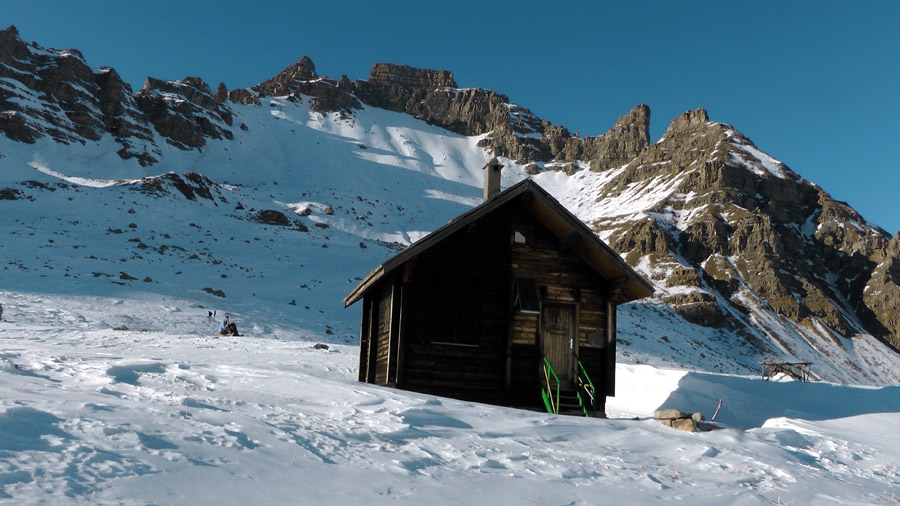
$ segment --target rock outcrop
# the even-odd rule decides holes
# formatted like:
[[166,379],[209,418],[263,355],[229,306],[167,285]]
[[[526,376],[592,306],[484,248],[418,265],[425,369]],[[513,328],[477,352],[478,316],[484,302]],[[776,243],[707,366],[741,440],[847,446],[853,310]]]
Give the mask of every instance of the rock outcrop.
[[208,139],[233,139],[233,134],[229,128],[233,121],[232,114],[226,105],[221,103],[215,98],[207,84],[197,77],[188,77],[181,81],[165,81],[148,77],[142,89],[137,92],[134,97],[138,108],[161,135],[170,143],[180,148],[185,149],[202,147]]
[[123,158],[138,157],[142,163],[151,163],[154,159],[150,153],[154,149],[153,135],[131,97],[131,87],[122,80],[114,70],[105,67],[95,70],[90,68],[79,51],[72,49],[64,50],[46,49],[34,44],[28,44],[21,39],[15,26],[0,31],[0,129],[9,139],[33,144],[38,138],[49,137],[60,143],[81,143],[99,140],[104,134],[111,134],[123,145],[119,153]]
[[[847,205],[833,200],[825,191],[794,174],[788,167],[759,150],[752,142],[729,125],[709,121],[706,110],[698,109],[674,118],[661,141],[644,148],[596,193],[596,200],[626,203],[631,196],[645,200],[643,212],[626,216],[608,216],[593,222],[594,228],[633,265],[652,265],[656,283],[662,287],[662,298],[690,321],[706,326],[747,325],[746,317],[768,311],[795,323],[807,333],[828,341],[869,333],[899,346],[900,336],[898,329],[898,252],[900,239],[893,239],[881,229],[869,225]],[[629,145],[616,141],[613,146]]]

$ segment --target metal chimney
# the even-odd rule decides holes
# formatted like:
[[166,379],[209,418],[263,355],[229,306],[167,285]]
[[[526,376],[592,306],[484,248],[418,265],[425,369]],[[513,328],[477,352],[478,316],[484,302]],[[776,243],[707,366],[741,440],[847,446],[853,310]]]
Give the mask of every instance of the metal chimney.
[[484,200],[486,201],[495,194],[500,192],[500,188],[501,170],[503,166],[497,159],[496,157],[492,157],[483,168],[484,172]]

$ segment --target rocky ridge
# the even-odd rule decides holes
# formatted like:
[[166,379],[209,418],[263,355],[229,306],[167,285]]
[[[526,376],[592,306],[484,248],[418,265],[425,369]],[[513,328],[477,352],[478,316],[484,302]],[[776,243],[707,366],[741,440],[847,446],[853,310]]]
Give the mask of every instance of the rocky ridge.
[[759,343],[756,327],[765,330],[765,314],[777,315],[805,336],[835,343],[868,332],[900,349],[900,239],[869,225],[857,213],[762,151],[730,125],[710,121],[704,109],[691,110],[673,120],[660,142],[649,143],[650,107],[638,104],[602,135],[582,138],[539,118],[495,91],[458,87],[451,72],[387,64],[374,64],[367,80],[334,79],[317,75],[313,62],[305,57],[260,85],[230,91],[221,83],[214,91],[197,76],[174,81],[149,78],[136,94],[111,68],[90,69],[78,51],[47,49],[23,42],[13,26],[0,33],[0,130],[13,141],[32,143],[45,136],[65,144],[98,141],[108,134],[121,146],[118,155],[148,165],[160,162],[162,142],[187,151],[234,138],[234,108],[260,106],[266,96],[311,101],[312,111],[348,115],[365,106],[398,111],[466,136],[484,135],[482,146],[534,172],[560,170],[572,175],[588,170],[599,177],[597,184],[585,190],[591,202],[579,213],[614,248],[657,283],[663,299],[687,319],[706,326],[735,328],[751,342]]
[[672,121],[663,138],[614,172],[608,183],[592,190],[595,201],[618,200],[630,193],[646,198],[648,193],[636,189],[652,187],[655,193],[640,213],[625,215],[613,212],[591,221],[592,227],[633,265],[645,265],[663,293],[662,298],[689,320],[705,325],[744,327],[763,310],[773,311],[818,338],[837,341],[867,332],[900,348],[896,305],[900,297],[900,277],[897,270],[900,239],[869,225],[847,204],[835,201],[819,187],[803,179],[780,162],[768,156],[731,126],[710,121],[704,109],[684,113]]

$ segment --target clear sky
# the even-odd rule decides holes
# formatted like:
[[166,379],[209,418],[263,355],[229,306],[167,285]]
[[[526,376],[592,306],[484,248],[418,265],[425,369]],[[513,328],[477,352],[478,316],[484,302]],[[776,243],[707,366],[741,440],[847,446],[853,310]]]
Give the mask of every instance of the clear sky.
[[658,139],[673,118],[686,110],[706,107],[712,120],[729,123],[796,172],[857,209],[869,221],[895,234],[900,226],[900,1],[771,1],[735,2],[707,1],[445,1],[288,1],[126,0],[102,1],[4,0],[0,24],[17,26],[21,37],[47,47],[80,49],[91,67],[112,66],[136,89],[147,76],[173,80],[196,75],[214,86],[221,81],[231,89],[261,83],[306,54],[313,60],[320,75],[365,79],[373,63],[385,62],[452,71],[459,86],[492,88],[541,117],[583,135],[600,135],[633,106],[643,102],[651,107],[651,138]]

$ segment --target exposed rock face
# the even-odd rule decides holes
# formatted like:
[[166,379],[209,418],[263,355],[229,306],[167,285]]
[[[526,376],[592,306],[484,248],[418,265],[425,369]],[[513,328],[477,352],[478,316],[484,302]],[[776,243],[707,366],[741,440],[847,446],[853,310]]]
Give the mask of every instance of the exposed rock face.
[[165,81],[148,77],[143,87],[135,96],[137,107],[154,126],[157,131],[175,146],[184,149],[202,147],[208,138],[217,139],[233,139],[233,134],[229,128],[232,122],[232,113],[225,105],[216,100],[207,84],[197,77],[188,77],[181,81]]
[[[689,320],[704,325],[744,325],[741,320],[767,310],[798,324],[807,333],[828,340],[868,333],[900,345],[897,311],[900,307],[900,260],[900,239],[891,239],[883,230],[869,226],[856,212],[767,155],[729,125],[709,121],[706,111],[699,109],[685,113],[672,121],[662,141],[644,148],[596,193],[597,202],[627,199],[629,195],[645,199],[649,190],[656,200],[639,215],[606,217],[593,223],[594,228],[633,265],[653,265],[651,275],[662,288],[662,298]],[[605,151],[614,168],[618,157],[641,144],[616,141]]]
[[133,185],[132,189],[139,192],[161,196],[170,194],[179,193],[189,200],[196,201],[198,197],[211,201],[215,200],[212,192],[218,193],[217,185],[204,176],[191,172],[182,175],[171,173],[142,179],[139,183]]
[[879,260],[863,290],[863,305],[871,310],[871,315],[886,331],[886,338],[895,348],[900,349],[900,233],[899,233],[877,252],[874,257]]
[[248,91],[239,92],[238,90],[229,95],[232,101],[248,104],[253,103],[258,103],[258,97],[265,96],[290,96],[296,99],[301,95],[312,97],[311,110],[321,113],[336,112],[343,112],[348,113],[361,107],[360,103],[348,90],[332,79],[325,77],[320,78],[316,73],[314,64],[308,57],[304,56],[299,61],[288,67],[271,79],[253,87]]
[[231,139],[232,114],[225,101],[227,97],[223,84],[214,96],[207,85],[198,78],[187,78],[182,81],[166,81],[148,78],[143,89],[134,94],[114,69],[106,67],[91,70],[78,50],[47,49],[23,42],[14,26],[0,32],[0,100],[0,131],[13,140],[30,143],[46,136],[63,143],[95,141],[110,133],[123,147],[117,152],[123,159],[136,158],[143,166],[155,163],[160,153],[154,130],[175,146],[186,149],[203,146],[207,139]]
[[628,113],[622,116],[608,132],[598,137],[587,137],[583,139],[567,136],[568,132],[555,138],[551,142],[548,134],[548,140],[551,145],[557,145],[563,141],[562,149],[552,151],[557,162],[572,162],[582,160],[590,161],[591,170],[598,171],[620,166],[630,161],[649,146],[649,129],[650,109],[642,104],[635,107]]
[[429,91],[444,88],[457,88],[452,72],[444,70],[429,70],[384,63],[373,64],[370,72],[369,83],[371,84],[404,89],[423,89]]
[[345,75],[338,81],[317,75],[312,61],[306,56],[271,79],[249,89],[233,90],[227,94],[232,103],[258,104],[261,96],[312,96],[312,110],[322,113],[335,112],[350,113],[364,104],[407,114],[457,133],[470,136],[491,133],[482,144],[497,155],[510,158],[524,164],[531,162],[554,162],[565,165],[570,173],[576,161],[589,161],[593,170],[602,170],[627,163],[649,145],[649,108],[641,104],[620,118],[610,131],[598,137],[575,138],[565,129],[538,118],[527,109],[511,103],[506,96],[482,88],[459,89],[451,72],[382,63],[373,65],[368,80],[350,81]]
[[295,92],[300,84],[309,81],[316,80],[318,77],[315,70],[315,66],[311,59],[305,56],[297,62],[291,65],[272,78],[251,88],[260,95],[271,96],[285,96]]
[[94,71],[86,63],[78,50],[55,50],[27,44],[20,38],[16,29],[12,26],[0,32],[0,94],[0,131],[13,140],[30,143],[47,136],[64,143],[95,141],[109,132],[124,146],[119,153],[123,158],[138,157],[145,163],[152,162],[153,136],[131,98],[131,89],[112,69],[104,68]]
[[364,104],[406,113],[430,123],[464,135],[479,135],[492,132],[491,137],[485,141],[485,147],[492,149],[499,156],[504,156],[524,162],[550,160],[549,148],[531,135],[543,131],[543,122],[528,110],[510,103],[508,98],[495,92],[478,88],[470,89],[458,89],[451,73],[447,71],[420,69],[388,64],[374,64],[367,81],[354,81],[349,88]]

